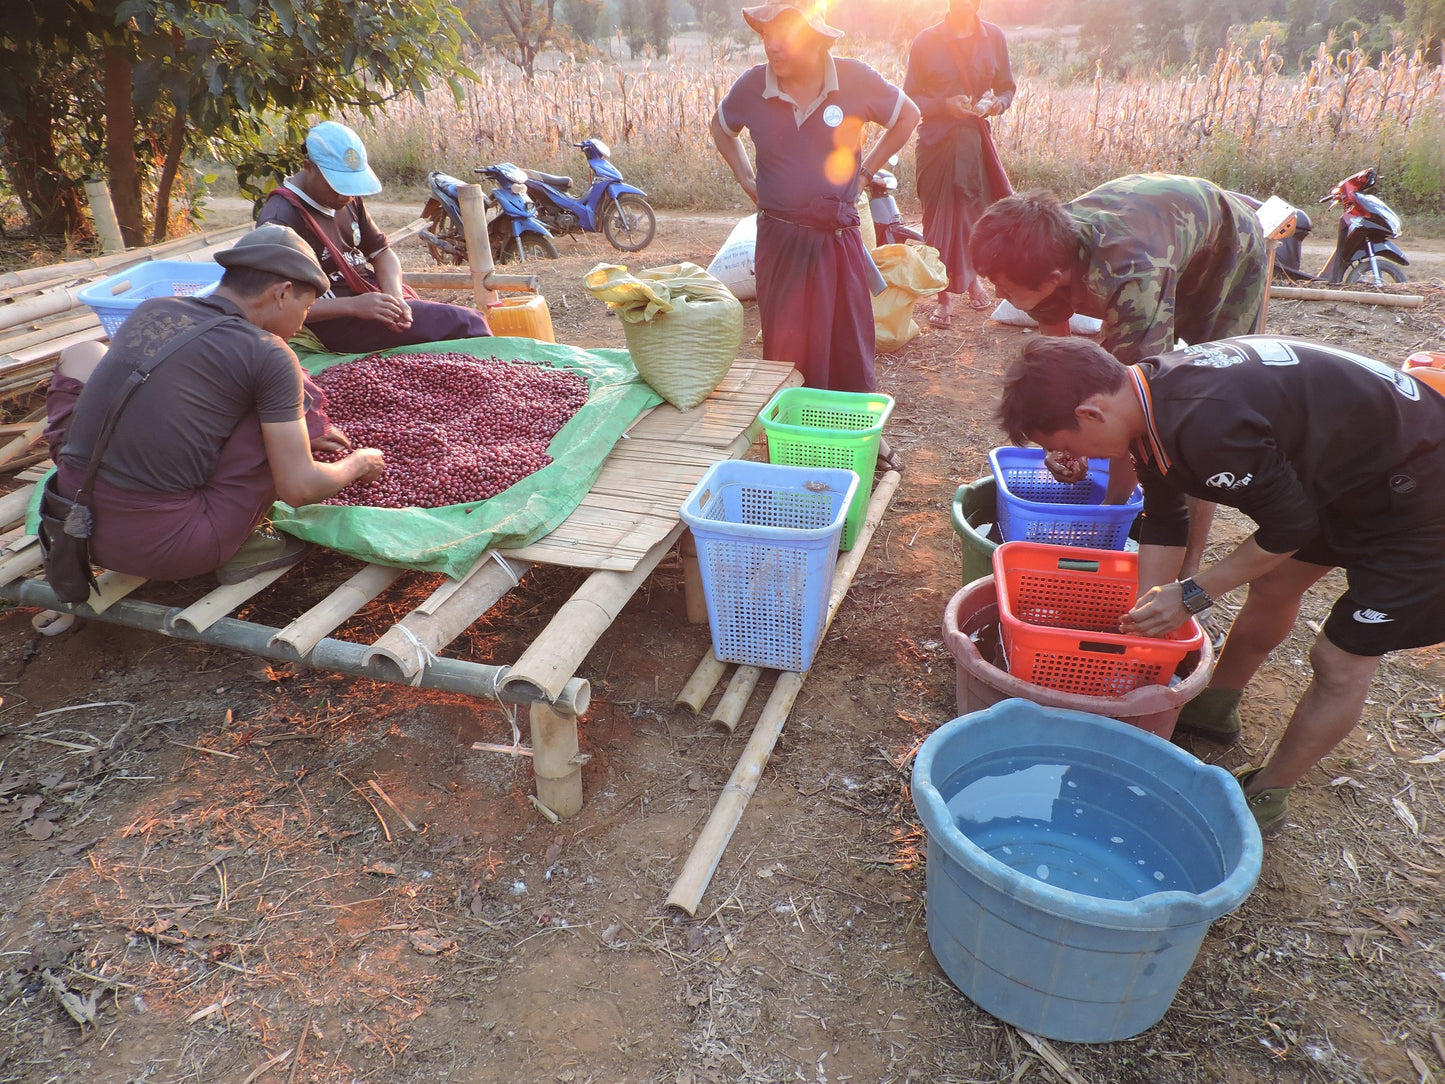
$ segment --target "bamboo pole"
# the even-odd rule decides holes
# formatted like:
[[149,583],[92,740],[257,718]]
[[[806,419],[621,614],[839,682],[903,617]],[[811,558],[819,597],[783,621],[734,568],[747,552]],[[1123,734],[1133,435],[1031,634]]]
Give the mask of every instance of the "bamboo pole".
[[497,560],[486,554],[460,583],[444,585],[445,596],[439,599],[436,595],[395,625],[366,650],[364,658],[367,665],[376,667],[392,681],[415,683],[438,652],[464,629],[472,624],[515,586],[530,566],[505,559]]
[[51,286],[28,298],[0,307],[0,330],[11,328],[50,316],[58,315],[83,304],[78,295],[83,286]]
[[82,314],[70,316],[37,327],[33,330],[19,332],[0,336],[0,357],[11,354],[16,351],[36,346],[75,332],[81,332],[99,328],[99,318],[88,309]]
[[1350,303],[1371,304],[1390,307],[1418,308],[1423,305],[1424,298],[1420,295],[1379,293],[1351,290],[1341,290],[1312,287],[1272,286],[1268,289],[1268,297],[1283,300],[1341,301]]
[[[694,915],[723,852],[737,826],[806,678],[806,673],[783,672],[778,679],[749,740],[713,812],[694,845],[665,903]],[[902,479],[898,472],[889,470],[878,481],[853,549],[840,559],[835,572],[824,625],[825,635],[861,564],[869,542]]]
[[501,683],[505,690],[526,684],[537,691],[536,699],[553,701],[582,662],[640,586],[674,544],[683,527],[680,521],[660,542],[653,547],[630,572],[595,571],[573,594],[512,667]]
[[533,766],[538,800],[560,818],[575,816],[582,808],[581,759],[580,755],[576,714],[555,710],[553,705],[538,701],[529,706],[529,718]]
[[739,665],[735,671],[723,696],[714,710],[710,720],[713,724],[723,727],[730,732],[734,731],[761,676],[761,668],[749,665]]
[[301,615],[270,639],[270,647],[286,646],[295,652],[299,658],[307,654],[318,643],[393,583],[405,570],[388,566],[368,564],[319,603]]
[[54,338],[0,357],[0,377],[17,377],[32,370],[41,371],[66,348],[80,343],[105,339],[106,335],[98,321],[93,327],[58,338]]
[[103,178],[89,178],[83,182],[98,237],[104,254],[121,253],[126,249],[108,185]]
[[487,280],[494,269],[485,214],[485,196],[479,184],[458,185],[457,191],[476,307],[483,310],[497,302],[498,298]]
[[32,483],[0,496],[0,530],[23,521],[33,496],[34,484]]
[[[404,283],[418,290],[467,290],[473,288],[473,278],[468,272],[428,271],[406,271],[403,276]],[[492,273],[487,278],[488,285],[498,292],[539,293],[540,283],[537,275],[523,275]]]
[[683,687],[674,701],[674,706],[682,705],[687,707],[695,714],[699,714],[724,673],[727,665],[718,660],[712,646],[707,652]]
[[43,557],[37,536],[27,534],[6,548],[6,554],[0,561],[0,585],[7,584],[24,576],[42,565]]
[[686,619],[689,623],[696,624],[707,622],[709,617],[699,564],[696,541],[690,530],[683,533],[679,548],[684,580],[684,598]]
[[0,469],[25,453],[40,439],[48,424],[44,418],[31,423],[23,432],[0,447]]

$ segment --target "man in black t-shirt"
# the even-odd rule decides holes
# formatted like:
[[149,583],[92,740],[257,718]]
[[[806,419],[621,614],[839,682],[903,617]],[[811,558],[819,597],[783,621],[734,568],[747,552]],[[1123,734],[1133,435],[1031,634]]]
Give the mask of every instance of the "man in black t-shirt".
[[402,282],[402,264],[364,205],[362,197],[381,193],[382,185],[367,163],[366,149],[352,128],[328,120],[312,127],[306,141],[307,159],[300,170],[269,195],[258,218],[258,224],[277,223],[292,227],[311,247],[330,283],[308,314],[306,325],[329,350],[339,353],[360,353],[400,346],[491,335],[485,316],[471,308],[407,297]]
[[[1357,724],[1381,655],[1445,642],[1445,397],[1387,365],[1338,348],[1268,336],[1244,336],[1190,347],[1125,366],[1092,342],[1044,337],[1030,342],[1008,372],[998,419],[1012,440],[1079,457],[1131,455],[1146,493],[1139,559],[1140,600],[1120,621],[1125,633],[1163,636],[1233,587],[1250,586],[1219,659],[1209,689],[1181,713],[1180,724],[1227,742],[1238,737],[1238,703],[1251,676],[1292,629],[1303,593],[1333,567],[1343,567],[1348,582],[1309,652],[1314,675],[1269,761],[1239,777],[1262,831],[1275,830],[1285,822],[1288,791]],[[1176,582],[1187,531],[1186,495],[1240,508],[1259,528],[1221,560],[1203,565],[1193,577]]]

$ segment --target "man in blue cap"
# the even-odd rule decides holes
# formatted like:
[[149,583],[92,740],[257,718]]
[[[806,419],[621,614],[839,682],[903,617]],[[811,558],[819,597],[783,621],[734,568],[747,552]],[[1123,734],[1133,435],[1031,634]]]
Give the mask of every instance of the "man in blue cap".
[[301,170],[268,195],[257,224],[278,223],[293,228],[310,244],[331,284],[309,313],[306,325],[328,350],[339,353],[359,353],[406,345],[491,335],[485,316],[471,308],[410,298],[403,286],[400,260],[388,245],[387,238],[367,211],[362,198],[382,192],[381,182],[369,166],[365,146],[351,127],[329,120],[313,126],[306,139],[307,158]]

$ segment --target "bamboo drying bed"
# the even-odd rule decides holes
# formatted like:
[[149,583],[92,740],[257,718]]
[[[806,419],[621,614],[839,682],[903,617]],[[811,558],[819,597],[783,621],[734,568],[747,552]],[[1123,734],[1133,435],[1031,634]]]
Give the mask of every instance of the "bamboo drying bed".
[[[40,574],[39,543],[19,527],[42,467],[25,470],[20,488],[0,497],[0,574],[0,598],[334,672],[446,690],[529,707],[533,763],[540,805],[562,817],[576,814],[583,804],[577,718],[587,710],[591,689],[575,672],[623,607],[684,532],[678,509],[712,462],[744,455],[760,431],[757,415],[779,388],[800,383],[798,373],[785,363],[739,359],[706,403],[685,414],[665,404],[642,416],[608,456],[598,480],[576,510],[548,536],[528,547],[485,554],[463,580],[446,582],[372,644],[359,644],[331,636],[354,613],[389,589],[403,570],[359,562],[352,578],[282,628],[229,616],[288,572],[267,572],[241,584],[215,588],[183,606],[168,607],[127,597],[145,581],[111,572],[101,574],[98,594],[79,607],[60,604]],[[521,656],[509,666],[439,657],[441,651],[512,589],[533,562],[593,570]],[[276,592],[267,604],[282,604],[286,592]]]

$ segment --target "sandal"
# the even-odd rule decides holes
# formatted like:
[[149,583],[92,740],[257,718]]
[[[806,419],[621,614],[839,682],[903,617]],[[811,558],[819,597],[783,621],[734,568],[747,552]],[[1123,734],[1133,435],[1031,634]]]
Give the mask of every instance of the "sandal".
[[896,452],[891,446],[886,454],[880,451],[877,458],[877,466],[885,471],[902,472],[903,465]]
[[939,313],[936,309],[928,318],[928,322],[932,327],[940,329],[947,329],[951,327],[951,314]]
[[987,310],[992,307],[994,303],[991,299],[986,297],[977,299],[970,299],[969,304],[971,308],[977,311],[982,311]]

